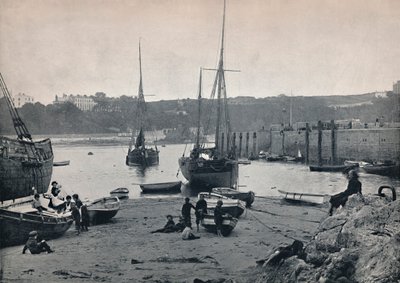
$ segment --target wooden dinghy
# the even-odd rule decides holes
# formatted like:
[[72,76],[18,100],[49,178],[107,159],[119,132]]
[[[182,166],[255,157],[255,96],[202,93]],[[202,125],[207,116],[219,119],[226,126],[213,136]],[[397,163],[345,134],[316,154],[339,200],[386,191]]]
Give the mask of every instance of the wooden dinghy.
[[113,196],[115,197],[106,197],[99,199],[97,199],[87,204],[87,208],[89,215],[91,224],[95,225],[98,224],[104,223],[108,221],[113,217],[116,215],[120,208],[120,202],[118,198],[118,197]]
[[279,193],[282,194],[285,200],[295,202],[302,202],[312,204],[322,204],[328,202],[330,198],[330,195],[318,194],[309,193],[293,192],[289,192],[281,190],[278,190]]
[[[229,215],[224,215],[223,218],[222,228],[221,232],[223,236],[228,236],[236,226],[238,219]],[[202,219],[201,224],[207,231],[214,233],[216,233],[217,229],[217,227],[214,221],[214,216],[209,214],[205,214]]]
[[197,195],[199,200],[201,196],[203,196],[207,203],[208,213],[213,216],[213,211],[216,206],[218,201],[221,200],[223,201],[222,210],[225,213],[229,214],[233,217],[238,218],[242,215],[245,210],[245,203],[242,201],[238,199],[232,199],[222,195],[210,192],[201,192]]
[[[45,211],[39,213],[37,209],[32,208],[31,201],[20,204],[2,205],[0,209],[0,247],[24,244],[27,241],[29,232],[36,230],[41,238],[47,240],[62,236],[70,227],[72,225],[73,221],[71,214],[59,214],[55,212]],[[31,196],[29,200],[33,200]]]
[[394,176],[400,177],[400,165],[392,164],[386,164],[382,163],[384,164],[372,164],[366,165],[362,167],[365,172],[371,174],[375,174],[385,176]]
[[129,190],[126,188],[122,188],[122,187],[111,191],[110,194],[111,196],[118,197],[120,199],[124,199],[129,198]]
[[70,164],[70,160],[65,160],[67,161],[63,161],[53,162],[53,166],[66,166]]
[[255,196],[254,192],[250,191],[246,192],[242,192],[231,188],[222,187],[212,188],[212,192],[221,195],[234,199],[238,199],[245,202],[246,203],[246,207],[250,207],[253,202],[254,202]]
[[358,167],[358,164],[352,164],[350,165],[320,165],[322,166],[316,165],[309,165],[310,171],[319,172],[345,172],[355,168]]
[[182,182],[180,181],[176,181],[174,182],[154,183],[144,184],[140,184],[140,187],[143,193],[179,193],[181,192],[181,188]]

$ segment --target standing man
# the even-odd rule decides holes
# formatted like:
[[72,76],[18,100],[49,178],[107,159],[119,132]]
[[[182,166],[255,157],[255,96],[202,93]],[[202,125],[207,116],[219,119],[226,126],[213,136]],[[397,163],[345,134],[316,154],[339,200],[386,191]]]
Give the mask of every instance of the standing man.
[[214,221],[217,227],[217,234],[220,238],[221,237],[223,236],[221,230],[222,232],[223,214],[222,208],[223,202],[222,200],[218,200],[217,203],[217,205],[214,210]]
[[185,202],[183,205],[181,210],[182,216],[184,220],[184,222],[186,226],[191,228],[191,211],[192,207],[195,211],[197,209],[190,203],[190,199],[187,197],[185,198]]
[[197,232],[199,232],[199,224],[202,219],[204,214],[207,214],[207,203],[205,199],[204,200],[204,195],[201,194],[199,199],[196,204],[195,211],[196,218]]

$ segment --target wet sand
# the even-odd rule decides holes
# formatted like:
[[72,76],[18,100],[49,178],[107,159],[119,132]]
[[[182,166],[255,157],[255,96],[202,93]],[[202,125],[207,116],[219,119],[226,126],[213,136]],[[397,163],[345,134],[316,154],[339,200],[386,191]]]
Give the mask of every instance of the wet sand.
[[[89,227],[89,231],[77,236],[72,225],[63,237],[48,242],[55,252],[51,254],[43,253],[39,255],[21,254],[23,246],[10,247],[0,250],[1,256],[2,274],[4,282],[157,282],[193,282],[195,277],[205,281],[213,279],[234,279],[238,282],[252,282],[257,274],[256,261],[267,258],[277,247],[290,244],[296,239],[307,242],[312,238],[321,219],[327,216],[328,206],[302,206],[289,204],[277,198],[265,198],[257,197],[252,207],[241,216],[236,227],[228,237],[220,238],[200,227],[200,232],[196,232],[194,214],[192,220],[195,234],[201,236],[200,240],[182,241],[180,233],[149,233],[164,226],[167,214],[172,214],[176,223],[184,198],[146,198],[122,201],[120,210],[110,223]],[[195,203],[194,197],[191,203]]]

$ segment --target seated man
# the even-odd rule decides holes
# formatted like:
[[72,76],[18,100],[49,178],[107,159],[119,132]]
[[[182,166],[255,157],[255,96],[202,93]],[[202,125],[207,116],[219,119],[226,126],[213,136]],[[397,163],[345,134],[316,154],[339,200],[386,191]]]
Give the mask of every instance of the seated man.
[[41,204],[40,199],[39,201],[40,196],[37,192],[34,196],[34,199],[32,203],[32,207],[36,209],[40,212],[45,211],[47,211],[47,208],[43,207]]
[[182,239],[185,240],[191,240],[198,239],[201,237],[195,236],[192,232],[192,231],[191,227],[187,225],[183,231],[182,234]]
[[28,248],[31,254],[39,254],[43,252],[47,251],[47,253],[51,253],[54,252],[49,246],[46,242],[47,241],[43,240],[40,242],[38,242],[37,237],[38,234],[37,231],[31,231],[29,234],[29,238],[24,247],[22,253],[25,254],[25,252]]
[[172,215],[167,215],[167,222],[163,228],[155,230],[150,233],[169,233],[178,231],[178,227],[176,226],[174,221]]

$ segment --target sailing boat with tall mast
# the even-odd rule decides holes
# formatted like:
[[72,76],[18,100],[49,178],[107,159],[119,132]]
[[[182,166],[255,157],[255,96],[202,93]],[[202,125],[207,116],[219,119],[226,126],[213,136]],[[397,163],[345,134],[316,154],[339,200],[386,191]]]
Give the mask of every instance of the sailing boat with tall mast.
[[202,70],[200,70],[199,90],[198,99],[198,125],[196,143],[188,158],[184,156],[179,159],[180,170],[191,186],[201,186],[202,188],[225,187],[235,188],[237,186],[238,170],[238,164],[235,154],[235,146],[232,142],[229,113],[227,105],[227,99],[225,79],[224,60],[224,42],[225,20],[225,2],[224,0],[223,21],[222,28],[221,47],[217,69],[213,69],[216,73],[211,94],[212,100],[217,93],[217,108],[215,136],[215,146],[207,148],[205,145],[200,143],[200,119],[202,115],[201,109],[202,77]]
[[138,93],[137,104],[137,122],[138,134],[135,141],[135,131],[132,131],[132,134],[129,146],[128,153],[126,157],[126,165],[131,166],[141,166],[145,167],[158,164],[159,162],[159,152],[155,144],[155,148],[147,147],[145,141],[146,119],[146,107],[143,90],[142,74],[141,53],[141,46],[139,40],[139,68],[140,76]]
[[38,141],[34,141],[25,124],[21,118],[14,104],[3,77],[0,72],[0,87],[3,94],[9,110],[17,136],[17,139],[8,138],[0,135],[0,201],[11,200],[31,196],[34,188],[37,193],[45,193],[48,189],[52,174],[53,166],[53,152],[50,139]]

